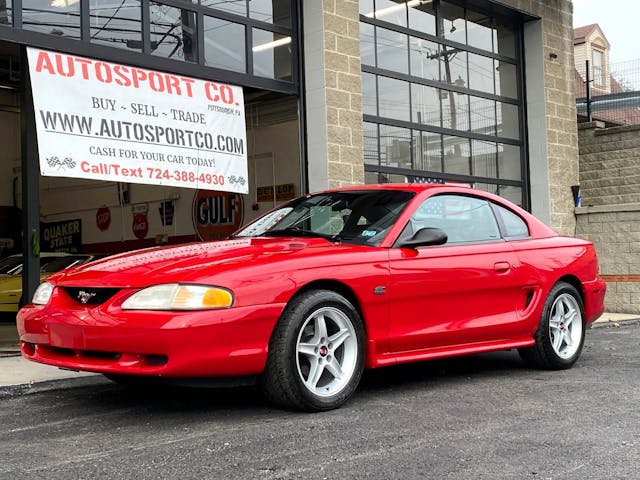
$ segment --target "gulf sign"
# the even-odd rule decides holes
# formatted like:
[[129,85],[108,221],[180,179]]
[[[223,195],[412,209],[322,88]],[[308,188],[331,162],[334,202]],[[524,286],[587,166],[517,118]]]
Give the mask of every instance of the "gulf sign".
[[228,192],[220,192],[205,190],[198,190],[194,196],[192,212],[194,228],[200,240],[221,240],[226,238],[240,228],[242,224],[244,211],[242,198],[239,194]]

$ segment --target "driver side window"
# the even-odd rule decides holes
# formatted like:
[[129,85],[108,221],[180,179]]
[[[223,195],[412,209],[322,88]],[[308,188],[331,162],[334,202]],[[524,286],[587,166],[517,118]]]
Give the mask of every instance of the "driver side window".
[[408,237],[413,235],[420,229],[429,227],[443,230],[448,236],[447,244],[458,243],[470,243],[496,241],[501,238],[499,228],[489,202],[483,199],[462,195],[448,195],[436,195],[425,200],[415,211],[403,233]]

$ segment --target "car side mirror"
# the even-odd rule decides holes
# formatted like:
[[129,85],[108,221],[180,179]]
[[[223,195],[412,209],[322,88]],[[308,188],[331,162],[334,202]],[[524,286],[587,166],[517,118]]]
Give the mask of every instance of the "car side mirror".
[[426,246],[441,245],[446,243],[448,239],[447,234],[442,230],[438,228],[426,227],[419,230],[411,237],[401,242],[399,246],[402,248],[414,248],[422,246]]

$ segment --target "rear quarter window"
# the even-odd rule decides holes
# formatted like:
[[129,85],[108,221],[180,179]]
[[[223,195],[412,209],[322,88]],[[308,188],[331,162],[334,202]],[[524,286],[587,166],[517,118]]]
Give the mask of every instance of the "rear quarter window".
[[505,231],[505,237],[509,239],[526,238],[530,236],[528,225],[519,215],[499,205],[495,204],[494,205],[502,221]]

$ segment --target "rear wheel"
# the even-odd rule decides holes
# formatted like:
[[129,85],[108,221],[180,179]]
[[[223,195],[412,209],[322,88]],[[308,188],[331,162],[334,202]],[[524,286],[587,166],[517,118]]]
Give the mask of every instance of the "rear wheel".
[[266,368],[259,380],[260,385],[267,398],[279,406],[308,411],[322,411],[339,407],[353,394],[360,380],[364,362],[364,331],[359,315],[351,303],[342,296],[332,291],[317,290],[307,292],[294,299],[284,312],[275,329],[269,344],[269,351]]
[[576,288],[567,283],[559,282],[551,290],[545,302],[540,323],[535,335],[535,346],[518,350],[525,363],[538,368],[551,369],[568,369],[576,362],[580,355],[584,344],[585,329],[584,310],[582,299]]

